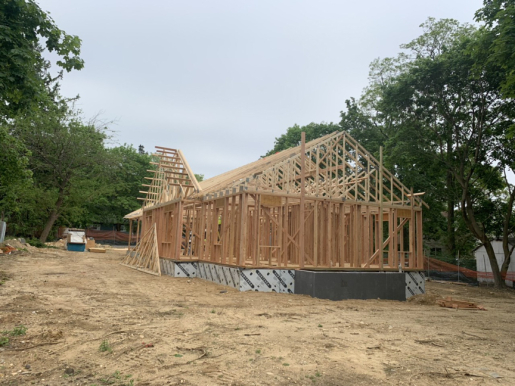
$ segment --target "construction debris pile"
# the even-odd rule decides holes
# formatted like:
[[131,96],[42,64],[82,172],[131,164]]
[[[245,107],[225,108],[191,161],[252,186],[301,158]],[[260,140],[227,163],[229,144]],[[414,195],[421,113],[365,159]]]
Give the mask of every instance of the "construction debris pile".
[[27,243],[24,239],[20,238],[21,239],[9,239],[2,243],[0,243],[0,253],[3,254],[10,254],[17,251],[30,252],[37,250],[38,249],[34,247]]

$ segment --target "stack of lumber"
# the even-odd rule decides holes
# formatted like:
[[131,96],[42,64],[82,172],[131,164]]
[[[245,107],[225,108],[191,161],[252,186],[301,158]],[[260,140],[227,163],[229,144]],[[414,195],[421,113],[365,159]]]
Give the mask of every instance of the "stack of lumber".
[[479,310],[486,310],[484,307],[472,302],[452,299],[451,297],[447,297],[447,298],[439,300],[438,303],[441,307],[451,308],[458,309]]
[[106,249],[104,248],[95,247],[93,248],[89,248],[89,252],[96,253],[105,253],[106,251]]

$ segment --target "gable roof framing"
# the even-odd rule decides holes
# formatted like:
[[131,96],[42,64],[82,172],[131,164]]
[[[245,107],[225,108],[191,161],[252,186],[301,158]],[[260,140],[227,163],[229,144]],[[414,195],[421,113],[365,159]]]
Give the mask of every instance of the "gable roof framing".
[[[381,168],[378,160],[347,133],[343,132],[336,132],[306,143],[306,148],[305,182],[306,196],[323,198],[373,202],[379,202],[382,196],[383,202],[388,202],[392,204],[400,204],[407,203],[410,199],[412,192],[405,186],[387,169]],[[275,154],[234,170],[201,182],[203,196],[230,189],[244,187],[250,190],[273,193],[282,193],[300,195],[301,165],[301,151],[299,146]],[[420,196],[414,196],[415,206],[425,205]],[[383,181],[383,191],[380,195],[380,175],[381,173]]]
[[[389,171],[380,165],[378,160],[347,133],[343,132],[335,132],[305,143],[305,191],[306,197],[359,201],[374,203],[384,202],[393,205],[408,205],[412,198],[415,206],[427,205],[421,198],[421,193],[415,194],[405,186]],[[264,158],[198,183],[180,150],[158,147],[159,162],[145,199],[144,206],[152,206],[179,198],[185,198],[201,200],[222,195],[228,191],[238,191],[242,189],[272,194],[277,193],[300,196],[301,186],[301,145]]]
[[143,208],[149,207],[180,198],[184,198],[201,192],[201,188],[185,157],[181,150],[177,149],[173,149],[156,146],[156,152],[153,156],[157,157],[158,162],[150,162],[156,167],[148,172],[154,173],[153,177],[144,177],[152,182],[142,186],[148,187],[148,191],[140,191],[140,193],[144,193],[146,197],[138,199],[143,200]]

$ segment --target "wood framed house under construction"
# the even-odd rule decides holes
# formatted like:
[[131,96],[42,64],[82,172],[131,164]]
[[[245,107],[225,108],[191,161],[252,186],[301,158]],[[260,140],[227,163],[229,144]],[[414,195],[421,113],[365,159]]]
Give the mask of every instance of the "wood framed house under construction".
[[306,143],[303,138],[300,146],[283,151],[198,183],[181,150],[158,147],[154,173],[145,187],[142,210],[127,217],[137,220],[143,236],[140,243],[155,242],[155,249],[149,248],[162,259],[178,262],[196,261],[243,268],[266,268],[296,270],[387,271],[419,271],[423,269],[422,196],[407,188],[389,171],[382,167],[382,152],[379,161],[345,132],[336,132]]

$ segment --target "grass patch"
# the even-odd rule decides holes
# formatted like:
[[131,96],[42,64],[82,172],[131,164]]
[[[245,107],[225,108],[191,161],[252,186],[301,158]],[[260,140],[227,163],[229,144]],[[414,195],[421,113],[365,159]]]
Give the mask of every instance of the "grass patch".
[[7,330],[2,332],[3,335],[16,336],[21,336],[26,334],[27,329],[28,328],[23,325],[15,326],[13,330]]
[[6,272],[0,271],[0,286],[4,284],[4,283],[10,279],[10,277]]
[[100,379],[101,384],[106,385],[128,386],[134,386],[134,379],[129,379],[133,377],[132,376],[131,374],[124,375],[119,371],[117,370],[112,374],[108,376],[105,378]]
[[307,375],[304,377],[309,379],[314,383],[318,382],[317,381],[317,378],[319,378],[323,375],[318,371],[317,370],[314,376],[312,375]]
[[9,344],[9,339],[6,337],[1,337],[0,340],[0,347],[1,347],[5,346]]
[[112,352],[112,349],[108,340],[103,340],[100,345],[99,347],[99,351],[102,352]]
[[28,328],[23,325],[18,325],[20,326],[17,326],[12,330],[10,335],[13,336],[18,336],[25,335]]

